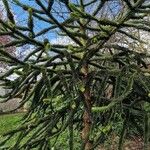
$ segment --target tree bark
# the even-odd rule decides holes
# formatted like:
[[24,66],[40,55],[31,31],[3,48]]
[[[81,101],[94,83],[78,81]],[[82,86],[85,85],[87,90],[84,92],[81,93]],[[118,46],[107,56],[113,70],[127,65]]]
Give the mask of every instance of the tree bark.
[[89,137],[92,125],[91,112],[92,105],[91,104],[91,98],[90,85],[89,87],[87,83],[88,81],[88,65],[84,65],[82,69],[83,69],[84,77],[83,81],[85,86],[85,89],[83,93],[84,97],[84,102],[85,104],[83,118],[83,129],[81,133],[81,137],[83,142],[84,148],[84,150],[91,150],[92,146],[92,142],[91,142]]

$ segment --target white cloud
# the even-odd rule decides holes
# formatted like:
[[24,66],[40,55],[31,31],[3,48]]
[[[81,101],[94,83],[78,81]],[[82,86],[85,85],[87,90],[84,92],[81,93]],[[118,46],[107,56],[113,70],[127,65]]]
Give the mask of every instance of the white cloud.
[[52,45],[53,44],[66,45],[73,44],[71,45],[75,45],[75,44],[69,37],[63,36],[65,37],[59,37],[54,39],[50,41]]

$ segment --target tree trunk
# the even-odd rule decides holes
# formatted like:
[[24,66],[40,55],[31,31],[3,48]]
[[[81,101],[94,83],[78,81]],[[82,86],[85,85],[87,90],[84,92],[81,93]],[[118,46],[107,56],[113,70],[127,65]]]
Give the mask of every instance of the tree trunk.
[[150,118],[149,120],[150,116],[150,113],[148,112],[147,112],[144,117],[144,125],[145,123],[144,127],[145,125],[144,130],[144,150],[149,150],[150,146],[150,141],[149,143],[150,137]]
[[85,89],[83,93],[84,97],[84,101],[85,105],[84,109],[85,109],[83,116],[83,129],[81,133],[81,136],[84,147],[84,150],[90,150],[92,147],[92,143],[89,138],[90,133],[92,125],[91,112],[91,106],[92,108],[91,102],[91,98],[90,85],[89,87],[87,83],[88,81],[88,65],[84,65],[82,69],[84,74],[84,77],[83,82],[84,80]]

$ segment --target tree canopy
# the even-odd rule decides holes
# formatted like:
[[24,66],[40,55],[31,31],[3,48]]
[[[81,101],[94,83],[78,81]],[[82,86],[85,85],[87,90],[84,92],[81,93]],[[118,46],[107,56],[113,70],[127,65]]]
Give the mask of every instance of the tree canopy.
[[[9,35],[13,40],[6,44],[0,45],[0,59],[9,65],[10,69],[0,76],[0,80],[4,82],[5,88],[10,89],[10,93],[3,96],[1,102],[5,102],[16,97],[21,97],[22,99],[19,107],[22,107],[25,103],[30,102],[30,106],[22,121],[20,127],[4,134],[0,143],[3,149],[15,150],[30,149],[48,150],[53,148],[60,149],[58,146],[60,142],[59,138],[67,131],[67,135],[65,141],[68,141],[68,150],[79,149],[90,150],[95,149],[108,138],[108,134],[112,133],[117,129],[116,125],[121,118],[122,122],[119,133],[119,143],[118,149],[121,150],[125,138],[129,130],[136,128],[138,134],[144,137],[145,150],[148,148],[150,133],[150,104],[150,83],[150,70],[148,69],[149,61],[149,52],[144,50],[147,44],[144,39],[139,38],[139,33],[142,32],[149,34],[150,30],[149,14],[150,12],[150,3],[145,0],[102,0],[98,1],[94,0],[55,0],[33,0],[34,6],[18,0],[12,0],[12,4],[9,0],[2,0],[7,14],[7,19],[0,18],[0,24],[2,28],[0,36]],[[21,47],[25,45],[29,45],[33,48],[23,59],[19,59],[9,54],[5,49],[12,46]],[[14,18],[12,11],[12,5],[22,9],[26,16],[27,21],[23,24],[19,24]],[[17,141],[11,145],[8,144],[9,140],[17,135]],[[54,43],[54,37],[48,37],[52,32],[60,39]],[[9,77],[17,73],[17,77],[11,81]],[[42,29],[35,28],[38,24],[43,24]],[[142,45],[138,50],[137,45]],[[75,146],[78,142],[78,147]]]

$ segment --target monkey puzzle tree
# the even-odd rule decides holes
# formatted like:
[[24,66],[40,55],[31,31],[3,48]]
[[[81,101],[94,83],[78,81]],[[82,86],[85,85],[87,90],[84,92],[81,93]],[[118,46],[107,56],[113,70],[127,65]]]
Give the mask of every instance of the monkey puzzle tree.
[[[24,117],[23,122],[18,128],[8,132],[2,136],[0,144],[4,149],[41,149],[45,150],[54,148],[59,142],[58,138],[65,132],[68,131],[69,138],[66,138],[70,150],[74,149],[76,136],[80,136],[82,141],[78,149],[83,149],[88,150],[97,148],[99,144],[104,142],[112,131],[116,123],[116,116],[119,114],[123,120],[122,130],[120,134],[119,145],[119,149],[121,150],[129,125],[137,129],[141,136],[144,136],[145,149],[148,149],[149,139],[149,107],[150,72],[147,65],[150,54],[138,51],[121,41],[113,40],[113,37],[125,36],[133,42],[146,44],[134,34],[130,33],[129,29],[146,31],[150,33],[150,22],[145,19],[149,15],[150,9],[150,4],[145,0],[100,0],[102,1],[90,0],[86,1],[82,0],[70,1],[60,0],[56,1],[50,0],[45,1],[35,0],[34,2],[35,8],[18,0],[11,0],[16,6],[22,8],[27,15],[28,19],[27,23],[23,25],[18,25],[15,21],[11,11],[9,1],[3,0],[4,5],[7,13],[8,21],[0,19],[0,24],[3,28],[2,34],[9,34],[14,40],[4,45],[0,46],[0,56],[6,64],[11,65],[11,69],[0,76],[0,80],[5,81],[5,87],[13,90],[3,97],[3,102],[22,95],[22,100],[19,107],[22,107],[26,102],[31,101],[30,108]],[[12,46],[20,47],[26,44],[32,45],[33,49],[22,61],[16,58],[5,51],[5,48]],[[59,43],[53,44],[51,38],[41,40],[41,36],[45,34],[48,36],[52,32],[57,33],[60,37],[69,39],[70,43]],[[45,27],[40,30],[36,30],[36,26],[39,20]],[[10,146],[7,141],[16,136],[16,142]],[[8,77],[16,73],[19,76],[11,82]],[[143,122],[144,127],[139,126]]]

